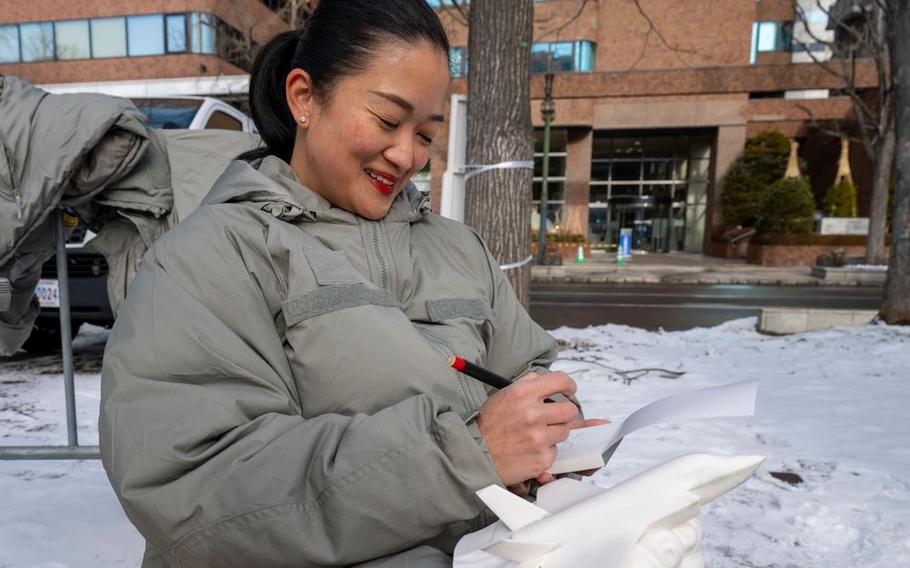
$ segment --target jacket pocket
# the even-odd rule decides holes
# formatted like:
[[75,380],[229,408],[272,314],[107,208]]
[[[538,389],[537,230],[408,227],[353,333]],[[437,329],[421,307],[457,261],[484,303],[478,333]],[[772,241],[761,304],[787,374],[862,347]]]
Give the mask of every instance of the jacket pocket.
[[369,288],[362,284],[349,284],[334,286],[324,286],[286,300],[282,305],[282,313],[287,327],[295,325],[310,318],[336,311],[367,305],[400,308],[398,301],[389,291]]

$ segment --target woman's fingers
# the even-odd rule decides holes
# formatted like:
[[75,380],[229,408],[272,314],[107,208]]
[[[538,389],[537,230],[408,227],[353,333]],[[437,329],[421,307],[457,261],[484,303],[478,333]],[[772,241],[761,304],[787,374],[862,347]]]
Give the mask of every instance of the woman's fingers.
[[527,375],[514,385],[527,389],[530,395],[540,400],[561,393],[568,397],[573,396],[577,388],[575,381],[564,372],[554,372],[541,375]]
[[598,426],[610,423],[611,421],[607,419],[597,418],[591,418],[593,419],[576,420],[572,420],[568,422],[569,429],[574,429],[585,428],[589,427]]
[[578,409],[573,403],[566,401],[561,401],[542,405],[540,408],[545,423],[549,425],[558,424],[571,424],[578,415]]

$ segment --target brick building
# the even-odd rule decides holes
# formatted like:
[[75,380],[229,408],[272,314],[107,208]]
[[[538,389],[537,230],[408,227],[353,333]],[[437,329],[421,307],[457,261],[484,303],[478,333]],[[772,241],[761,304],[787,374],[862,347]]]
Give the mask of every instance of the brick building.
[[[749,137],[765,129],[776,129],[802,142],[799,149],[818,197],[834,179],[840,143],[820,132],[818,123],[848,121],[851,105],[847,97],[836,95],[839,81],[810,60],[810,54],[823,58],[831,56],[812,38],[827,33],[826,17],[813,0],[798,0],[806,8],[808,27],[796,17],[796,0],[640,0],[641,12],[631,0],[553,0],[535,2],[535,41],[532,51],[532,117],[541,126],[539,105],[543,92],[543,71],[555,72],[556,115],[552,133],[549,192],[560,220],[570,232],[585,234],[596,246],[615,244],[620,226],[634,228],[634,247],[654,251],[710,251],[719,226],[720,180]],[[108,92],[138,96],[146,83],[181,94],[214,94],[242,98],[251,45],[260,44],[289,26],[274,12],[282,0],[153,0],[115,1],[0,0],[0,74],[12,74],[65,91],[105,85]],[[451,35],[454,92],[467,92],[467,30],[443,0],[431,0]],[[429,172],[422,176],[438,196],[446,160],[446,132],[439,133]],[[868,167],[859,151],[850,152],[860,196],[860,214],[868,209]],[[874,88],[876,82],[873,65],[860,61],[857,84]]]
[[249,68],[251,50],[247,46],[262,43],[289,27],[267,4],[258,0],[131,0],[127,2],[111,0],[74,1],[44,0],[0,0],[0,74],[17,75],[41,85],[96,84],[129,85],[134,88],[144,81],[199,79],[243,76]]
[[[543,71],[555,71],[554,90],[556,113],[552,128],[548,192],[569,232],[585,234],[593,244],[615,244],[620,226],[634,228],[633,247],[653,251],[711,251],[720,226],[719,209],[721,179],[750,136],[774,128],[801,142],[800,152],[818,199],[834,180],[841,143],[820,131],[819,124],[847,121],[852,111],[848,97],[835,95],[839,82],[811,60],[809,52],[821,59],[831,57],[822,41],[834,38],[827,26],[827,14],[812,0],[800,0],[806,15],[798,18],[796,0],[639,0],[644,16],[630,0],[554,0],[535,3],[535,42],[532,48],[532,116],[537,127],[537,176],[541,170],[542,133],[539,106],[543,93]],[[453,74],[462,76],[471,64],[466,58],[467,31],[451,9],[439,9],[453,44]],[[860,192],[860,212],[868,211],[869,168],[858,148],[850,152]],[[440,146],[432,158],[432,182],[435,190],[445,166],[445,148]],[[858,85],[875,86],[872,65],[861,66]],[[466,79],[455,80],[455,92],[467,93]],[[539,178],[535,178],[535,199],[539,199]]]

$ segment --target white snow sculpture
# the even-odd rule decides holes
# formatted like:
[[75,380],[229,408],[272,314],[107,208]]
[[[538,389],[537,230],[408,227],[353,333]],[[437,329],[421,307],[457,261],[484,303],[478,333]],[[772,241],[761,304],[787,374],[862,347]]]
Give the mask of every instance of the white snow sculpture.
[[463,537],[456,546],[453,568],[704,568],[704,560],[698,545],[700,533],[697,517],[701,506],[744,482],[765,458],[761,456],[720,456],[705,454],[689,454],[657,466],[608,489],[568,478],[560,479],[539,489],[536,503],[530,503],[498,486],[490,486],[478,491],[478,495],[500,520],[487,528]]

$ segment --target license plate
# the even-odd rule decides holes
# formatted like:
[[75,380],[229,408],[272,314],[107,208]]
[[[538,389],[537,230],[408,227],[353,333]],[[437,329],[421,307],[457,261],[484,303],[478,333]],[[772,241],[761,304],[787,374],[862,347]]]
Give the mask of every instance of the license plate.
[[57,279],[40,279],[35,291],[39,301],[41,308],[60,308],[59,285]]

